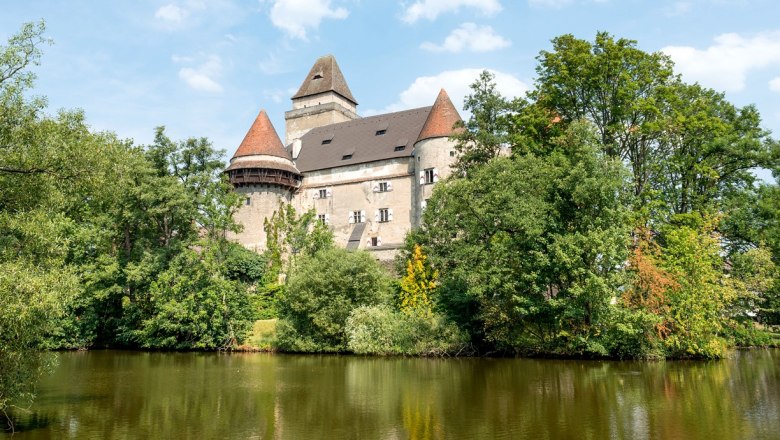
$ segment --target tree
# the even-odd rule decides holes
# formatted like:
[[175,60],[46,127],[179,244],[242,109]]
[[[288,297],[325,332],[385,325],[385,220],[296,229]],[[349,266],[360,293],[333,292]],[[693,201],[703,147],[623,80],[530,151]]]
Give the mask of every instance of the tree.
[[470,85],[472,93],[466,96],[464,104],[464,109],[472,114],[466,123],[459,123],[458,127],[463,129],[456,132],[452,137],[456,142],[456,149],[459,154],[453,168],[461,174],[465,174],[468,170],[480,164],[486,163],[500,154],[502,148],[508,147],[508,121],[507,116],[511,104],[496,90],[495,75],[487,71],[483,71],[475,82]]
[[277,326],[277,331],[280,349],[287,351],[320,352],[338,352],[347,350],[346,321],[352,310],[360,306],[370,306],[391,303],[391,279],[370,255],[361,251],[352,251],[336,248],[330,248],[302,258],[289,278],[279,305],[280,320]]
[[409,315],[417,315],[423,317],[428,317],[432,316],[433,298],[433,294],[437,286],[438,273],[427,264],[427,257],[423,252],[421,246],[415,244],[411,257],[407,262],[406,275],[401,279],[400,288],[399,307],[401,311]]
[[[437,188],[425,211],[422,230],[414,236],[428,249],[431,265],[439,271],[442,285],[459,286],[479,303],[479,316],[486,340],[496,348],[523,353],[603,353],[595,338],[605,325],[610,299],[616,295],[621,265],[626,257],[628,233],[627,196],[622,165],[616,160],[604,158],[598,151],[588,124],[573,124],[557,142],[557,150],[544,157],[529,154],[497,159],[475,169],[468,178],[449,181]],[[453,295],[445,289],[440,295]]]

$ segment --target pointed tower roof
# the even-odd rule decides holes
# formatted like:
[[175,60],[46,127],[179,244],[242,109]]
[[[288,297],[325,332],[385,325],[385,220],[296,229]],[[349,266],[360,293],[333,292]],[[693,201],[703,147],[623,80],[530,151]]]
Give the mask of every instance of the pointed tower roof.
[[261,110],[232,158],[255,155],[265,155],[291,159],[289,152],[285,150],[282,143],[265,110]]
[[335,92],[356,105],[357,103],[351,92],[343,75],[333,55],[328,54],[317,59],[309,73],[292,99],[301,98],[327,92]]
[[457,131],[453,128],[455,123],[461,120],[460,116],[445,90],[441,89],[423,127],[417,140],[419,141],[432,138],[441,137],[449,137]]

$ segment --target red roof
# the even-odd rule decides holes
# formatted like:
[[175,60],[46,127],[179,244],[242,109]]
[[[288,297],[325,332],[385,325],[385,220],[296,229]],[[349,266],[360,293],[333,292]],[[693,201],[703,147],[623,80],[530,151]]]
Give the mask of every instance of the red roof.
[[442,137],[449,137],[457,131],[454,128],[456,122],[461,121],[461,117],[444,89],[441,89],[422,129],[418,138],[418,141],[431,138]]
[[284,148],[282,143],[265,110],[261,110],[242,142],[233,156],[233,158],[244,156],[257,155],[265,155],[281,157],[287,159],[291,159],[291,155]]

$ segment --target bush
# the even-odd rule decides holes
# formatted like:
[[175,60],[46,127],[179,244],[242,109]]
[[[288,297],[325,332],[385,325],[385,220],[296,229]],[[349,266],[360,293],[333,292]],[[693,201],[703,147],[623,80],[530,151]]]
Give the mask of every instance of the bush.
[[438,356],[460,352],[467,347],[468,336],[462,332],[453,324],[446,321],[439,315],[422,316],[414,314],[410,315],[397,311],[386,305],[366,306],[357,308],[350,314],[346,326],[349,350],[357,354]]
[[361,306],[388,304],[392,296],[390,278],[373,258],[367,253],[360,251],[355,252],[334,248],[321,251],[312,256],[302,258],[290,277],[278,304],[280,320],[277,327],[278,348],[284,351],[307,352],[338,352],[347,350],[347,339],[345,328],[347,318],[354,309]]

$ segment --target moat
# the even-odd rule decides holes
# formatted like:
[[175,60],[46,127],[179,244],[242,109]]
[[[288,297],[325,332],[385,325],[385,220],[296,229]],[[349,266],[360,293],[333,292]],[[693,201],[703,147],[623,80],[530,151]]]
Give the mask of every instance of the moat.
[[520,359],[434,359],[262,354],[164,353],[104,351],[60,353],[58,368],[42,381],[35,405],[19,421],[14,439],[71,438],[86,439],[121,438],[335,438],[380,439],[409,438],[618,439],[777,439],[780,432],[780,349],[738,352],[723,361],[624,362]]

